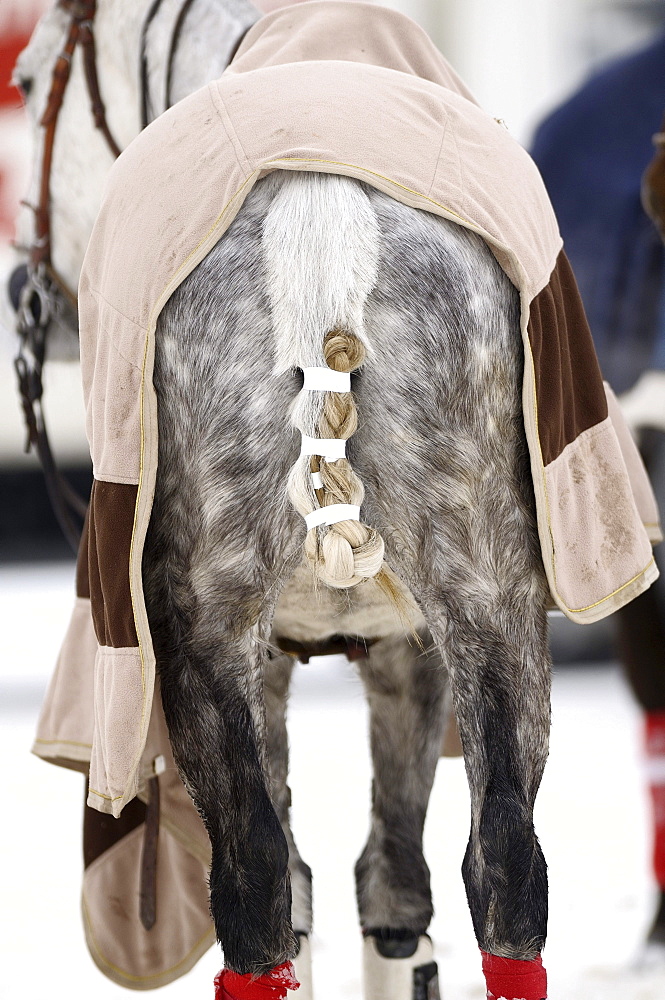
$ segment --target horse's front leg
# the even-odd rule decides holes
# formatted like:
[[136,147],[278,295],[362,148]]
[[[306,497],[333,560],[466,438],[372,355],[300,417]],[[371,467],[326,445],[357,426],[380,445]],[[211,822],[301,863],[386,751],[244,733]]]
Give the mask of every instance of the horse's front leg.
[[424,630],[418,639],[396,634],[370,646],[368,659],[358,661],[370,708],[370,736],[373,767],[371,828],[368,841],[355,868],[359,914],[364,937],[363,970],[365,1000],[409,1000],[420,995],[433,999],[438,996],[437,971],[430,940],[426,934],[433,913],[429,870],[423,854],[423,828],[442,740],[444,717],[445,672],[430,635]]

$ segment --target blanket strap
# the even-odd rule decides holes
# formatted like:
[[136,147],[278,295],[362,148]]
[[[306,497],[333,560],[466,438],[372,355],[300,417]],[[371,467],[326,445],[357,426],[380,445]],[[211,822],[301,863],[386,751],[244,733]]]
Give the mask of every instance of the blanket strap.
[[17,329],[20,346],[15,365],[28,434],[26,452],[34,446],[43,467],[49,497],[60,526],[73,549],[77,552],[81,532],[76,516],[84,517],[86,506],[56,468],[42,412],[42,371],[46,353],[46,342],[51,323],[61,317],[67,306],[76,314],[76,298],[53,268],[51,257],[51,216],[50,195],[53,152],[58,120],[69,81],[73,59],[77,47],[81,48],[86,81],[95,126],[102,133],[113,156],[120,156],[120,149],[109,129],[99,87],[93,26],[98,0],[58,0],[58,6],[70,18],[64,44],[54,65],[46,107],[40,122],[44,134],[37,205],[29,205],[35,216],[35,232],[24,274],[19,274],[16,287]]
[[[141,123],[141,127],[145,128],[160,113],[154,109],[149,86],[149,76],[148,41],[151,26],[159,14],[164,0],[153,0],[143,23],[140,40]],[[171,37],[166,65],[165,96],[164,111],[173,105],[173,71],[184,24],[194,0],[184,0],[176,18]],[[237,38],[229,55],[229,63],[232,61],[246,34],[248,29],[244,29]]]
[[156,921],[157,911],[157,856],[160,820],[160,796],[159,779],[156,775],[147,781],[148,798],[145,819],[140,881],[140,894],[139,913],[142,924],[147,931],[151,930]]

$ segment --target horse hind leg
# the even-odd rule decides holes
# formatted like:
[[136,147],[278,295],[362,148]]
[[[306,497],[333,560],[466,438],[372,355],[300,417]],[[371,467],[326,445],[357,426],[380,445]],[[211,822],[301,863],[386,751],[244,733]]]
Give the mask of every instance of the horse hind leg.
[[441,661],[430,635],[424,629],[417,639],[397,634],[372,644],[367,659],[358,661],[370,709],[370,742],[373,766],[371,825],[368,841],[355,867],[359,915],[363,934],[363,975],[365,1000],[409,1000],[422,995],[432,1000],[438,996],[437,973],[431,941],[426,933],[433,913],[429,870],[423,854],[422,838],[426,812],[442,741],[446,680]]
[[[503,550],[504,565],[491,569],[449,533],[447,542],[438,541],[430,552],[433,568],[425,580],[420,567],[409,565],[409,581],[447,667],[463,749],[471,801],[471,830],[462,870],[476,938],[481,949],[488,990],[496,997],[542,999],[547,993],[540,957],[547,930],[547,878],[545,861],[533,826],[533,810],[547,755],[550,718],[550,668],[547,644],[544,579],[532,528],[531,540],[526,545],[516,532],[510,547]],[[393,560],[408,575],[404,552]],[[477,517],[487,517],[490,512],[479,510]],[[528,978],[529,992],[521,992]]]
[[550,686],[545,614],[539,601],[524,601],[515,590],[502,601],[502,607],[488,609],[484,601],[467,601],[464,607],[449,601],[433,627],[446,650],[471,796],[471,832],[462,870],[475,932],[482,953],[488,987],[496,996],[518,997],[535,995],[519,992],[516,976],[525,974],[540,1000],[546,996],[546,983],[540,960],[547,929],[547,875],[545,862],[533,825],[533,810],[547,755],[550,714]]
[[376,352],[355,383],[361,420],[353,442],[353,460],[366,487],[363,515],[369,524],[383,525],[387,560],[415,596],[448,670],[471,796],[472,823],[463,872],[476,938],[483,952],[488,988],[497,996],[538,998],[547,995],[539,954],[545,942],[547,919],[547,868],[533,827],[533,808],[548,749],[550,684],[545,611],[546,585],[540,552],[520,400],[523,361],[517,295],[481,240],[444,221],[413,214],[376,194],[370,196],[384,237],[379,282],[368,307],[367,326]]

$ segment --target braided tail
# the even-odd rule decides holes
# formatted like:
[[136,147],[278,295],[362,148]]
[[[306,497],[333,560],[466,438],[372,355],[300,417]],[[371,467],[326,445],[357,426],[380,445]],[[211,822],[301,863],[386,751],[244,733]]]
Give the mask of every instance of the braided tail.
[[[305,551],[319,579],[330,586],[340,588],[352,587],[378,574],[383,566],[384,544],[379,532],[356,519],[342,519],[330,524],[311,527],[306,536]],[[319,509],[341,505],[362,506],[364,487],[346,457],[332,460],[320,455],[303,456],[293,468],[289,483],[289,495],[297,510],[306,517]],[[318,423],[318,438],[348,440],[357,429],[357,412],[352,392],[326,391],[323,398]],[[357,336],[339,331],[330,331],[324,339],[323,352],[328,367],[336,372],[349,373],[359,368],[365,358],[366,349]]]
[[375,576],[380,584],[387,573],[383,570],[384,544],[379,533],[359,520],[365,489],[346,457],[345,443],[357,429],[357,411],[350,385],[350,373],[359,369],[371,351],[364,330],[364,307],[377,278],[380,237],[378,223],[367,195],[358,182],[332,175],[291,173],[268,179],[278,188],[264,222],[263,251],[276,345],[276,373],[296,367],[304,369],[306,383],[295,402],[292,421],[302,434],[302,454],[289,473],[288,495],[308,526],[304,549],[319,579],[331,587],[349,588]]

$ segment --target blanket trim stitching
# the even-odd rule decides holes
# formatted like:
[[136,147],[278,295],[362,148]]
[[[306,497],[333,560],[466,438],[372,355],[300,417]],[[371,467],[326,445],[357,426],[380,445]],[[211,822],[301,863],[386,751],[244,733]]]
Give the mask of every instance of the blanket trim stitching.
[[645,574],[652,564],[655,564],[655,557],[652,556],[650,560],[642,570],[620,587],[615,590],[599,601],[595,603],[579,609],[568,609],[573,613],[581,613],[585,611],[593,609],[611,598],[629,586]]
[[110,969],[127,980],[139,983],[148,981],[166,976],[174,972],[188,961],[191,957],[202,945],[207,938],[211,937],[211,945],[215,941],[215,933],[213,927],[209,928],[205,933],[192,947],[185,957],[173,966],[169,968],[151,976],[137,976],[127,972],[113,963],[103,954],[92,929],[92,923],[86,903],[84,893],[81,902],[87,928],[98,955]]
[[113,802],[117,801],[123,798],[122,794],[114,797],[107,795],[89,787],[89,795],[93,795],[98,797],[106,801]]
[[36,737],[34,740],[34,744],[40,744],[45,746],[58,745],[76,746],[85,749],[92,749],[92,744],[91,744],[63,739],[50,739],[48,740]]

